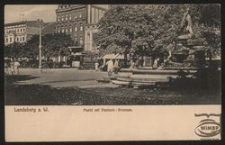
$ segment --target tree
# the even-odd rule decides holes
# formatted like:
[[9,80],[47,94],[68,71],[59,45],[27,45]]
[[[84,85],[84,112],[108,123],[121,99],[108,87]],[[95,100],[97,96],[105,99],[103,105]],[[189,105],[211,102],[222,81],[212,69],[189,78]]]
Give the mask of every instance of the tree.
[[14,58],[18,58],[23,57],[23,50],[24,44],[18,43],[15,42],[15,43],[10,44],[5,46],[4,51],[4,56],[7,57],[14,59]]
[[[113,51],[118,51],[118,48],[123,48],[119,50],[123,53],[128,53],[134,51],[138,54],[143,54],[143,50],[148,55],[157,55],[162,52],[164,52],[166,47],[174,41],[176,41],[177,37],[181,34],[181,24],[184,14],[188,7],[190,10],[194,29],[196,34],[200,34],[199,36],[204,36],[202,29],[199,29],[199,24],[208,25],[209,28],[213,27],[220,22],[220,17],[219,13],[220,9],[220,5],[205,5],[201,4],[197,5],[186,4],[182,5],[173,4],[167,5],[122,5],[112,8],[107,12],[105,14],[98,24],[99,32],[94,35],[94,40],[96,44],[101,47],[101,50],[109,50],[107,52]],[[216,10],[210,12],[215,14],[208,15],[210,16],[207,20],[207,14],[209,9]],[[113,47],[117,50],[110,49],[110,45],[114,44],[119,47]],[[206,41],[211,40],[211,38],[207,38]]]
[[[42,37],[42,55],[48,58],[52,56],[65,55],[69,55],[68,45],[69,46],[70,46],[74,43],[73,42],[70,36],[65,34],[47,34],[43,36]],[[15,43],[8,45],[5,48],[5,55],[11,57],[25,57],[34,59],[38,56],[39,50],[39,35],[34,35],[25,44]]]

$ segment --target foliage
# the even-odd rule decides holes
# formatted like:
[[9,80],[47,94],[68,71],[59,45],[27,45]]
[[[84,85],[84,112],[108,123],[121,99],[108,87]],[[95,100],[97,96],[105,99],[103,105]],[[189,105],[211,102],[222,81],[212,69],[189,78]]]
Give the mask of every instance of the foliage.
[[[181,24],[183,16],[188,7],[190,9],[193,25],[195,32],[193,33],[200,33],[203,38],[208,34],[204,34],[202,29],[198,29],[199,25],[203,24],[207,29],[212,27],[219,26],[220,18],[220,5],[209,5],[201,4],[197,5],[185,4],[183,5],[171,4],[169,5],[122,5],[113,7],[107,12],[105,14],[98,24],[99,32],[94,35],[94,40],[96,44],[101,47],[100,53],[104,49],[104,53],[117,51],[124,52],[127,48],[131,52],[135,52],[140,55],[144,51],[146,55],[157,54],[156,52],[164,52],[164,48],[176,40],[177,36],[181,34]],[[212,38],[206,38],[209,43],[213,44]],[[109,47],[113,45],[113,48]],[[208,35],[210,37],[213,35]]]
[[6,57],[13,58],[17,58],[23,55],[23,49],[24,45],[20,43],[12,43],[14,44],[10,44],[6,46],[5,45],[4,56]]
[[[47,58],[52,56],[63,55],[68,55],[69,53],[69,49],[68,51],[67,47],[72,45],[73,43],[73,42],[70,36],[65,34],[47,34],[43,36],[42,37],[42,55],[46,56]],[[5,56],[14,57],[20,57],[35,58],[38,56],[39,50],[39,35],[34,35],[25,44],[15,43],[8,45],[5,48]]]

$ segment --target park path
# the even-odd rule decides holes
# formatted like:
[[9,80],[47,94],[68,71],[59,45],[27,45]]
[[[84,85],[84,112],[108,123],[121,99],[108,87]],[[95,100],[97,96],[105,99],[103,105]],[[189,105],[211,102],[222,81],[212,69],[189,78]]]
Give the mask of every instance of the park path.
[[104,84],[99,83],[95,80],[101,79],[106,76],[107,76],[107,72],[97,72],[94,70],[80,70],[72,68],[68,68],[64,69],[46,69],[41,72],[43,73],[40,73],[38,69],[20,69],[20,75],[30,75],[38,78],[36,78],[28,80],[16,82],[20,85],[27,84],[32,84],[49,85],[52,87],[62,88],[63,87],[69,87],[88,88],[98,88],[111,87],[113,88],[118,87],[117,85],[109,84],[104,83]]

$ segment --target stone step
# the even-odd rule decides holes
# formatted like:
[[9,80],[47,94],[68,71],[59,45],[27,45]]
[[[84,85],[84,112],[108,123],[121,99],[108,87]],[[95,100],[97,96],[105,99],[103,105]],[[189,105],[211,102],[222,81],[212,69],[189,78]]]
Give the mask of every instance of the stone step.
[[117,80],[119,81],[130,82],[141,83],[145,83],[160,82],[168,82],[169,80],[169,78],[144,78],[146,79],[140,78],[122,78],[118,77]]
[[112,79],[113,80],[116,80],[117,78],[117,76],[113,76],[109,77],[110,76],[105,76],[101,79],[95,80],[98,81],[100,84],[100,82],[103,83],[110,83]]
[[110,83],[112,81],[110,80],[99,79],[95,81],[99,82],[97,83]]
[[[126,86],[137,88],[144,87],[149,87],[153,86],[158,87],[156,86],[166,87],[168,86],[168,82],[169,81],[165,82],[152,81],[144,82],[128,81],[122,81],[116,80],[112,80],[112,83],[117,85]],[[164,84],[166,85],[163,85]]]

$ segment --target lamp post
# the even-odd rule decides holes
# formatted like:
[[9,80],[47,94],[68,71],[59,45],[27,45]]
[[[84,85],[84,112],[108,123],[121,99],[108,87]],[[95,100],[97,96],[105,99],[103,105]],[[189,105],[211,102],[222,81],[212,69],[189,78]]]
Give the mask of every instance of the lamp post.
[[42,49],[41,51],[42,45],[41,46],[42,41],[42,36],[41,38],[42,32],[42,20],[38,20],[40,19],[37,20],[40,26],[39,37],[39,70],[41,74],[42,72]]

